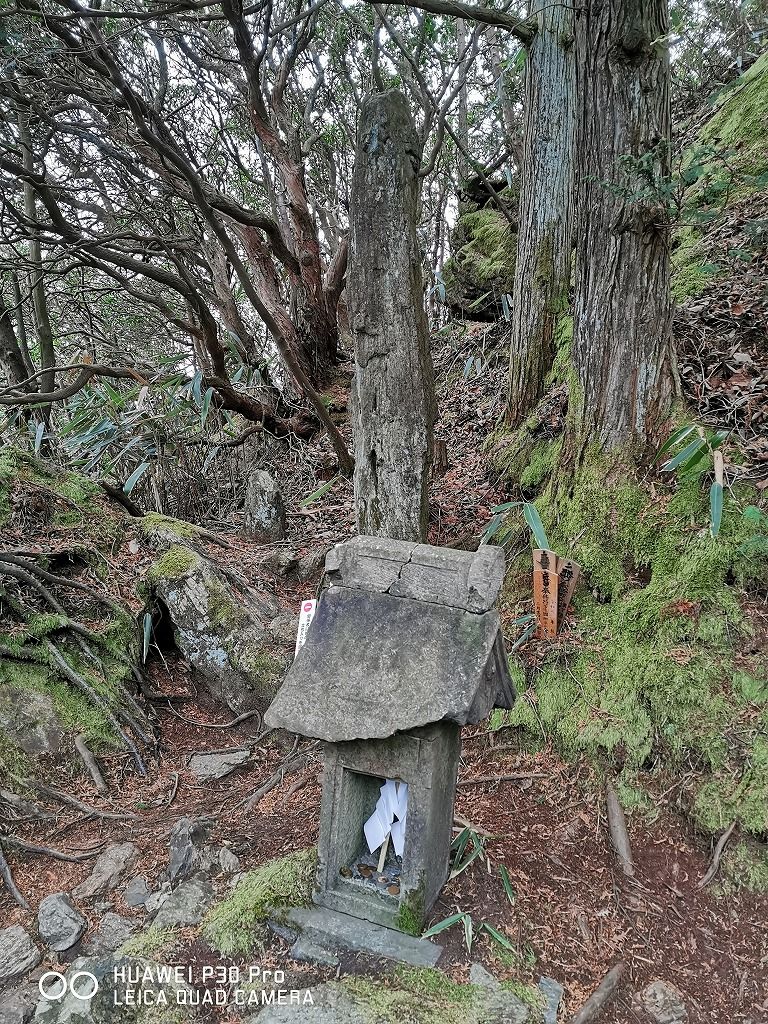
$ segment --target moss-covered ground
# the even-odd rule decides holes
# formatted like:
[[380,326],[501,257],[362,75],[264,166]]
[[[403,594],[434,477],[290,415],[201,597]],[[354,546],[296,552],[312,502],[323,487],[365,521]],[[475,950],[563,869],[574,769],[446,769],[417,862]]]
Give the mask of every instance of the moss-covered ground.
[[[749,594],[764,593],[768,580],[768,520],[752,502],[754,495],[736,488],[727,495],[720,533],[711,537],[707,459],[694,474],[678,481],[664,481],[654,474],[641,480],[628,465],[609,466],[593,455],[568,485],[548,477],[535,501],[552,549],[579,562],[584,578],[573,603],[572,623],[559,642],[539,647],[539,659],[526,684],[520,664],[513,668],[524,689],[512,710],[494,721],[524,730],[530,746],[552,741],[566,758],[584,754],[619,778],[625,803],[648,806],[647,793],[672,773],[683,782],[675,791],[700,828],[715,833],[737,818],[745,832],[760,836],[768,830],[768,664],[765,655],[743,656],[754,636],[746,606]],[[513,614],[530,583],[530,552],[528,548],[513,562],[504,594],[508,612]],[[551,460],[534,447],[529,477],[538,480]],[[509,538],[520,541],[519,512],[511,512]]]

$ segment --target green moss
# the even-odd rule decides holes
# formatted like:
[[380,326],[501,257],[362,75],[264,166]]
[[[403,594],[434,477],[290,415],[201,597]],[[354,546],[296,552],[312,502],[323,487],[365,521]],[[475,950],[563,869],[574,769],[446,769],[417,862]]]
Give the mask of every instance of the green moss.
[[[736,817],[746,831],[758,836],[768,830],[768,742],[762,734],[768,724],[768,711],[762,711],[764,722],[755,722],[755,705],[764,695],[765,664],[747,674],[736,660],[750,631],[740,608],[739,582],[746,572],[764,581],[768,576],[768,556],[746,555],[755,524],[740,514],[733,498],[728,499],[719,537],[709,536],[708,487],[699,477],[691,477],[668,489],[657,483],[652,496],[627,465],[608,465],[592,451],[569,488],[549,486],[535,501],[553,548],[581,564],[584,580],[574,600],[574,623],[567,648],[554,648],[543,661],[531,689],[523,692],[500,724],[516,726],[538,742],[551,738],[565,757],[585,755],[600,765],[627,772],[627,784],[637,791],[632,803],[643,806],[642,790],[654,781],[648,770],[661,763],[666,771],[686,774],[685,796],[698,824],[714,833]],[[526,583],[530,586],[530,556],[525,554]]]
[[726,852],[722,862],[723,875],[741,887],[755,893],[768,893],[768,847],[764,844],[740,842]]
[[765,145],[765,139],[768,132],[768,53],[761,56],[737,81],[733,87],[724,93],[717,109],[699,134],[699,143],[710,144],[720,150],[728,150],[730,168],[739,172],[758,175],[768,170],[768,151]]
[[250,682],[262,694],[275,694],[286,667],[283,661],[263,649],[256,649],[250,640],[244,643],[240,642],[241,638],[235,633],[235,642],[230,645],[228,637],[225,641],[225,647],[234,668],[246,674]]
[[236,605],[221,583],[216,578],[212,577],[207,581],[208,603],[208,616],[213,624],[226,630],[231,631],[242,625],[245,621],[246,617],[242,609]]
[[555,440],[543,439],[536,442],[531,450],[528,462],[520,474],[519,483],[524,490],[534,490],[549,479],[558,461],[562,446],[562,437]]
[[425,914],[424,909],[423,882],[417,889],[402,897],[395,921],[395,926],[405,933],[417,936],[421,935],[424,925]]
[[310,900],[316,862],[316,851],[310,848],[267,863],[247,874],[228,897],[209,911],[201,925],[201,934],[214,949],[225,955],[247,954],[263,941],[265,923],[273,910],[280,907],[307,905]]
[[185,577],[200,564],[200,557],[189,548],[181,544],[174,544],[147,570],[147,578],[151,583],[163,579],[179,579]]
[[491,207],[461,215],[454,233],[454,254],[445,264],[442,274],[447,289],[451,291],[459,280],[470,281],[473,287],[481,292],[488,291],[497,294],[511,293],[513,288],[517,241],[517,236],[502,213]]
[[191,523],[165,516],[156,512],[148,512],[138,522],[138,528],[149,540],[163,542],[192,539],[200,535],[200,528]]
[[673,253],[671,259],[672,278],[671,283],[672,294],[676,302],[680,303],[703,292],[708,283],[719,274],[719,267],[711,263],[708,257],[708,249],[705,235],[699,230],[686,226],[675,232]]
[[157,928],[153,926],[132,936],[117,949],[117,954],[125,956],[150,959],[168,951],[173,945],[177,936],[177,931],[173,928]]
[[34,774],[31,763],[27,755],[4,733],[0,733],[0,784],[4,784],[10,789],[17,789],[13,776],[26,779]]

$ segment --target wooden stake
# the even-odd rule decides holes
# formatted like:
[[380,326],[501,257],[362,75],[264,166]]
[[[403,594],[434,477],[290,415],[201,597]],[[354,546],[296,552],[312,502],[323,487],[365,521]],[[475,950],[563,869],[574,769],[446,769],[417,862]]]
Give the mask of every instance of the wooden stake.
[[557,626],[558,632],[562,627],[567,611],[580,577],[580,565],[568,558],[560,558],[558,564],[558,571]]
[[383,872],[389,845],[390,838],[390,834],[387,834],[385,840],[380,849],[380,854],[377,869],[377,873],[380,874]]
[[533,563],[534,567],[533,578],[534,606],[538,627],[538,636],[543,637],[554,638],[557,632],[558,618],[558,588],[559,584],[558,569],[559,558],[554,552],[544,549],[534,549],[533,554]]

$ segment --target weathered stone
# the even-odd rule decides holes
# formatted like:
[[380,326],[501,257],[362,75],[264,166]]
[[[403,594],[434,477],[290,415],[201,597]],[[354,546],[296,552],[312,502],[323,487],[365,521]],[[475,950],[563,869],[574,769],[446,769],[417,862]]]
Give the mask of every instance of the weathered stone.
[[472,963],[470,969],[469,980],[470,984],[485,988],[493,989],[495,990],[500,988],[500,983],[481,963]]
[[683,1000],[682,994],[674,985],[662,980],[654,980],[636,995],[636,1001],[655,1024],[685,1024],[689,1018]]
[[274,603],[243,585],[229,572],[182,545],[174,545],[152,568],[149,575],[173,622],[176,643],[180,651],[202,677],[211,695],[237,713],[264,708],[276,691],[284,663],[265,650],[268,623],[275,613]]
[[[34,977],[14,987],[5,989],[0,994],[0,1024],[28,1024],[34,1014],[36,1003],[39,997],[37,981]],[[40,974],[39,970],[34,974]]]
[[404,94],[391,91],[371,95],[364,101],[360,115],[352,185],[349,268],[347,276],[347,299],[355,349],[355,375],[350,397],[350,414],[355,445],[354,489],[359,533],[414,540],[425,539],[428,519],[428,477],[435,407],[434,384],[421,271],[422,258],[416,230],[421,146]]
[[282,612],[270,623],[269,628],[270,634],[278,643],[292,647],[295,645],[295,641],[297,626],[297,616],[288,612]]
[[427,940],[418,938],[342,913],[320,907],[290,908],[283,916],[289,927],[294,927],[309,941],[329,950],[345,949],[362,952],[418,967],[435,967],[443,948]]
[[298,574],[301,579],[313,579],[321,574],[326,556],[329,550],[329,546],[325,546],[318,549],[312,550],[303,555],[299,561],[298,568]]
[[399,732],[446,719],[462,725],[484,720],[497,702],[500,689],[512,690],[496,611],[477,614],[463,610],[344,587],[330,587],[320,599],[305,645],[300,649],[283,686],[264,717],[267,725],[334,742],[368,738],[384,738]]
[[193,878],[180,884],[161,905],[153,921],[153,926],[159,929],[170,927],[185,927],[198,924],[214,900],[214,891],[210,883],[202,879]]
[[[479,321],[491,321],[500,319],[504,313],[503,295],[507,296],[507,311],[511,307],[516,259],[517,233],[501,211],[487,206],[481,210],[473,208],[462,212],[451,235],[452,255],[443,267],[442,275],[445,292],[440,300],[463,319]],[[515,208],[515,196],[508,207]]]
[[121,876],[135,863],[139,853],[138,847],[131,842],[110,845],[97,859],[90,875],[79,885],[72,890],[73,896],[77,899],[90,898],[101,895],[115,888],[120,880]]
[[43,898],[38,907],[38,927],[41,940],[53,951],[60,952],[70,948],[79,939],[86,929],[88,921],[75,907],[67,893],[53,893]]
[[61,753],[68,732],[56,712],[52,699],[48,696],[30,689],[21,689],[6,685],[0,685],[0,733],[4,734],[11,742],[25,753],[34,757],[42,754],[57,755]]
[[41,961],[41,954],[28,932],[20,925],[14,925],[0,930],[0,984],[23,974],[35,967]]
[[564,990],[562,985],[552,978],[545,977],[541,977],[538,984],[538,988],[542,995],[544,1000],[544,1005],[542,1010],[543,1016],[543,1024],[557,1024],[558,1011]]
[[244,531],[260,542],[265,543],[283,540],[286,535],[286,516],[282,496],[274,479],[264,470],[253,470],[247,479],[243,526]]
[[127,907],[135,907],[144,905],[149,897],[151,893],[145,876],[139,875],[129,881],[124,890],[122,895],[123,901]]
[[295,548],[290,545],[281,545],[273,548],[265,555],[261,562],[262,568],[269,570],[282,576],[287,575],[299,566],[299,559]]
[[176,821],[170,833],[169,842],[170,855],[169,862],[169,877],[172,883],[186,879],[197,870],[197,860],[205,844],[209,834],[211,823],[208,819],[201,818],[195,819],[183,817]]
[[170,883],[165,882],[160,890],[150,895],[145,902],[144,908],[146,912],[150,917],[155,914],[170,897],[171,893],[171,888]]
[[[150,961],[120,956],[81,957],[72,963],[67,972],[68,979],[78,972],[85,972],[74,983],[79,996],[68,990],[63,999],[57,1000],[42,998],[37,1004],[34,1019],[35,1024],[156,1024],[181,1024],[199,1019],[197,1012],[189,1003],[192,990],[188,985],[171,980],[163,982],[158,981],[159,965]],[[142,981],[135,985],[123,979],[131,969],[142,974]],[[138,1005],[135,1000],[137,992],[143,992],[146,1005]],[[127,1001],[128,991],[133,993],[134,1001],[133,1006]],[[97,992],[88,997],[95,987]]]
[[114,913],[108,912],[102,919],[97,930],[85,943],[86,952],[92,955],[101,955],[115,951],[138,930],[138,922]]
[[293,959],[300,962],[313,962],[323,966],[335,967],[339,965],[339,958],[333,951],[306,935],[300,935],[292,946],[290,954]]
[[200,781],[219,780],[231,774],[235,769],[249,760],[251,752],[248,748],[218,753],[196,753],[190,758],[189,767],[192,774]]

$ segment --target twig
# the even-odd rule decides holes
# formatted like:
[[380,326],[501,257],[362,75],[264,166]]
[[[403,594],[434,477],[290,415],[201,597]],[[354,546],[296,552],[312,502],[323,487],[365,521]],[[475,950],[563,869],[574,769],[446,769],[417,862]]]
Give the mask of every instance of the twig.
[[633,877],[635,873],[631,846],[627,830],[624,812],[612,783],[608,780],[606,787],[607,815],[611,840],[618,858],[621,869],[626,876]]
[[261,716],[259,711],[255,709],[244,713],[240,715],[228,722],[222,723],[207,723],[194,720],[182,715],[170,706],[167,708],[174,716],[188,724],[201,728],[216,729],[227,729],[232,728],[255,716],[259,716],[259,724],[261,724]]
[[736,826],[736,820],[734,820],[720,837],[715,847],[710,865],[704,875],[696,885],[699,890],[709,884],[714,878],[718,872],[722,855],[733,833]]
[[23,909],[27,911],[31,909],[29,904],[14,882],[11,870],[4,855],[1,842],[0,844],[0,876],[6,888],[17,904]]
[[86,744],[85,741],[81,735],[77,735],[74,741],[75,747],[90,775],[98,791],[103,795],[109,794],[109,788],[102,774],[96,759]]
[[459,780],[458,786],[467,785],[472,785],[495,782],[510,781],[523,781],[531,779],[542,779],[550,777],[547,773],[536,773],[523,772],[519,773],[513,773],[481,776],[473,779]]
[[607,1004],[614,996],[621,982],[627,966],[621,961],[611,969],[595,991],[571,1019],[570,1024],[585,1024],[597,1017]]
[[178,791],[180,777],[178,772],[173,772],[173,785],[166,801],[166,806],[169,808],[174,801]]

